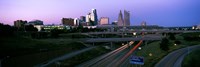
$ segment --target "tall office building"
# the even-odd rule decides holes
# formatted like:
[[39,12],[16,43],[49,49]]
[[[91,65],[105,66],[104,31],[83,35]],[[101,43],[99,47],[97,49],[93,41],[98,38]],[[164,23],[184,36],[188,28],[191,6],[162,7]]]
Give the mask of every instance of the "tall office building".
[[86,17],[86,21],[88,25],[93,26],[98,24],[98,20],[97,11],[96,9],[92,9],[92,11],[87,14]]
[[109,18],[107,17],[101,17],[100,20],[99,25],[105,25],[109,23]]
[[86,14],[86,22],[90,22],[90,12],[87,16]]
[[86,22],[86,17],[84,16],[80,16],[81,23],[82,22]]
[[121,11],[121,9],[118,17],[118,21],[117,25],[120,26],[130,26],[130,15],[129,11],[124,10],[124,17],[123,19],[123,15]]
[[74,21],[74,26],[79,26],[80,22],[80,19],[79,18],[75,18]]
[[124,26],[130,26],[130,15],[129,11],[124,10]]
[[120,11],[118,18],[118,22],[117,25],[120,26],[124,26],[124,22],[121,10]]
[[96,25],[98,24],[98,20],[97,11],[96,9],[92,9],[91,13],[90,17],[91,15],[91,20],[95,26]]
[[24,25],[28,22],[26,21],[21,20],[18,20],[14,21],[14,26],[18,28],[23,27],[24,27]]
[[62,24],[65,25],[74,26],[74,19],[70,18],[62,18]]

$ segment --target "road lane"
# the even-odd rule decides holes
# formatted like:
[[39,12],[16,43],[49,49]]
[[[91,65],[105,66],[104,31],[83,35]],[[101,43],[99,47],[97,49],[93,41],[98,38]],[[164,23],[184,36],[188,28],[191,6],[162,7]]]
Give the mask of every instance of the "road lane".
[[180,61],[181,63],[183,59],[182,55],[183,57],[184,55],[189,53],[191,51],[198,49],[200,49],[200,45],[197,45],[188,47],[180,49],[179,49],[170,53],[161,60],[154,66],[157,67],[172,67],[181,66],[181,65]]
[[128,44],[125,45],[117,49],[106,54],[91,60],[87,62],[81,64],[76,67],[89,67],[99,62],[100,61],[101,61],[105,59],[110,56],[112,56],[113,53],[114,55],[121,52],[123,50],[127,48],[128,46]]

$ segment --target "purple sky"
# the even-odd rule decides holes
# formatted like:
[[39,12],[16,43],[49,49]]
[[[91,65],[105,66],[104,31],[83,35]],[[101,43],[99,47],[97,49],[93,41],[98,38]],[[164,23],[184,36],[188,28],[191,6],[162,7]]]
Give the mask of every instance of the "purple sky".
[[97,9],[98,17],[109,17],[111,22],[112,21],[117,20],[118,16],[120,10],[125,10],[123,9],[130,11],[131,15],[131,25],[140,25],[141,21],[145,21],[150,25],[171,26],[190,26],[200,24],[200,0],[0,0],[0,21],[1,23],[13,25],[13,21],[20,19],[30,21],[36,19],[38,19],[44,21],[44,24],[52,24],[52,23],[56,24],[60,24],[61,22],[61,18],[65,17],[78,18],[83,15],[84,16],[89,12],[90,12],[92,8],[96,8]]

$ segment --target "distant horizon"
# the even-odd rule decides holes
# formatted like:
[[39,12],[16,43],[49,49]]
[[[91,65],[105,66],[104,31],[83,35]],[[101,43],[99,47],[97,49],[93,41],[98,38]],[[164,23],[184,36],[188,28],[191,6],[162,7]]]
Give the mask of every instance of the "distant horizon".
[[[186,26],[163,26],[159,25],[157,26],[166,27],[191,27],[196,25]],[[0,22],[1,23],[5,25],[7,25],[14,26],[14,24],[10,25],[12,24],[7,24]],[[52,25],[54,23],[50,24],[42,24],[45,25]],[[140,25],[129,25],[132,26],[142,26]],[[152,26],[150,25],[146,24],[148,25],[146,26]],[[54,25],[58,25],[60,24],[56,24]],[[13,21],[13,23],[14,23],[14,22]],[[200,24],[199,23],[199,25],[200,25]],[[197,24],[197,26],[198,26],[198,25]]]
[[86,16],[93,8],[97,9],[98,19],[101,17],[109,17],[110,21],[109,23],[118,19],[118,15],[120,11],[121,10],[125,10],[130,11],[130,16],[131,25],[140,25],[142,21],[146,21],[148,26],[149,25],[157,25],[167,27],[183,27],[188,26],[199,25],[200,23],[200,0],[147,0],[138,0],[134,1],[126,0],[103,0],[99,1],[89,0],[85,1],[81,0],[58,0],[60,1],[54,0],[4,0],[0,0],[0,10],[1,8],[0,15],[0,23],[8,24],[10,25],[14,25],[14,21],[19,20],[24,20],[31,21],[36,19],[44,21],[44,24],[61,24],[61,19],[64,18],[80,18],[80,16]]

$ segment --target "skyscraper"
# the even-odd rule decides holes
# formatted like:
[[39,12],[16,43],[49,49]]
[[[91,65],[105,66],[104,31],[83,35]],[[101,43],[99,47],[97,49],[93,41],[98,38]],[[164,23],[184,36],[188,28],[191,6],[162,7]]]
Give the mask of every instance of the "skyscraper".
[[117,25],[120,26],[130,26],[130,13],[128,11],[124,10],[124,20],[123,17],[121,10],[120,11],[118,18],[118,22]]
[[86,17],[86,21],[88,25],[93,26],[98,24],[98,20],[97,11],[96,9],[92,9],[92,11],[87,14]]
[[90,13],[86,15],[86,25],[90,25]]
[[79,18],[75,18],[74,21],[74,26],[79,26],[80,22],[80,19]]
[[124,22],[121,10],[120,11],[118,18],[118,22],[117,25],[120,26],[124,26]]
[[124,10],[124,26],[130,26],[130,15],[129,11]]
[[99,25],[105,25],[109,23],[109,18],[107,17],[101,17],[100,20]]
[[86,17],[84,16],[80,16],[80,20],[83,22],[86,22]]
[[62,24],[65,25],[74,26],[74,19],[70,18],[62,18]]
[[91,15],[91,20],[95,26],[96,25],[98,24],[98,20],[97,13],[96,9],[92,9],[91,13],[90,17]]

